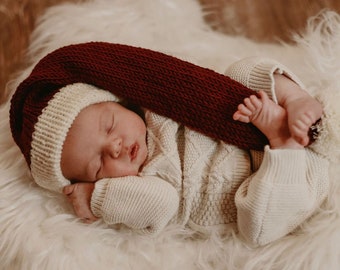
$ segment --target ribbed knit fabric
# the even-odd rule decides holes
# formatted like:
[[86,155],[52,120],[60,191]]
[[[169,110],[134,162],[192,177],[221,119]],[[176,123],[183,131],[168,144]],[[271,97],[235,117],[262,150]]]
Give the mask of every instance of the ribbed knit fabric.
[[[129,176],[116,179],[103,179],[99,185],[96,185],[93,196],[99,199],[91,201],[93,214],[101,217],[109,224],[123,224],[144,234],[153,234],[158,232],[166,226],[169,221],[175,214],[178,209],[179,199],[177,191],[170,184],[155,177],[150,177],[138,178]],[[111,209],[102,216],[103,212],[100,212],[101,207]],[[103,202],[103,205],[97,205],[98,201]]]
[[10,114],[10,121],[12,133],[15,141],[19,146],[30,165],[30,146],[35,123],[47,103],[59,89],[69,84],[80,82],[90,84],[109,91],[119,97],[127,99],[136,104],[179,122],[193,129],[209,136],[243,148],[262,149],[267,142],[263,134],[251,124],[245,124],[233,120],[232,116],[238,105],[246,97],[253,93],[253,91],[226,76],[181,60],[174,57],[146,49],[123,45],[101,42],[91,42],[63,47],[47,55],[36,65],[29,77],[20,84],[12,99]]

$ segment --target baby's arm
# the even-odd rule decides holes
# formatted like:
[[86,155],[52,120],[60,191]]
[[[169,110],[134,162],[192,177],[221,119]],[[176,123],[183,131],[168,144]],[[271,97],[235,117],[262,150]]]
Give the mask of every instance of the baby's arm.
[[78,183],[64,187],[64,193],[72,204],[76,215],[88,223],[95,221],[99,218],[103,218],[104,222],[110,225],[117,224],[123,224],[130,228],[140,232],[149,234],[158,232],[166,226],[174,215],[178,208],[179,202],[178,192],[168,183],[156,177],[148,177],[128,176],[126,177],[102,179],[95,183]]
[[156,233],[165,227],[174,216],[178,209],[179,199],[176,189],[166,182],[159,178],[153,177],[126,176],[126,177],[102,179],[96,182],[93,190],[93,184],[89,183],[80,183],[64,188],[66,194],[68,190],[73,190],[73,194],[68,195],[72,202],[77,215],[90,221],[95,220],[93,217],[103,218],[104,222],[108,224],[123,224],[130,228],[143,233]]
[[282,237],[291,232],[315,212],[328,194],[329,181],[328,170],[328,161],[312,151],[307,149],[305,151],[297,150],[272,150],[268,147],[266,147],[263,161],[258,171],[242,183],[235,196],[235,201],[238,212],[237,218],[239,231],[247,241],[255,245],[264,245]]

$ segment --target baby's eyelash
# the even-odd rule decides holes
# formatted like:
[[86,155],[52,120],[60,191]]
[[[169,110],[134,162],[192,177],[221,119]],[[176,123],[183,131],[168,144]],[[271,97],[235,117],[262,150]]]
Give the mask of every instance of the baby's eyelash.
[[113,131],[114,123],[112,123],[112,124],[108,131],[109,134]]
[[110,127],[109,127],[107,132],[109,135],[112,131],[114,127],[114,122],[115,124],[114,120],[114,116],[113,115]]

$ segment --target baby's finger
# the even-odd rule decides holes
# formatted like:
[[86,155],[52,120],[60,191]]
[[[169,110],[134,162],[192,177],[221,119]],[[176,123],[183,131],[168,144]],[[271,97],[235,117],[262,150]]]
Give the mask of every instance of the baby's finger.
[[239,112],[244,115],[248,116],[252,115],[252,111],[247,108],[244,104],[239,104],[238,109]]
[[63,190],[63,194],[67,195],[67,196],[73,193],[74,187],[74,185],[68,185],[64,187]]
[[262,90],[261,89],[258,93],[263,102],[264,102],[270,98],[268,96],[267,93]]
[[96,221],[97,219],[98,221],[98,218],[94,216],[90,216],[92,217],[87,217],[82,219],[84,223],[90,224]]
[[239,121],[245,123],[249,123],[250,121],[250,120],[249,116],[247,116],[243,114],[238,111],[234,113],[233,118],[234,120]]
[[261,109],[263,105],[262,101],[257,97],[253,95],[253,96],[250,97],[252,103],[252,107],[251,108],[249,107],[252,111],[252,115],[254,115],[258,114],[259,110],[261,110]]
[[253,110],[254,111],[256,109],[254,105],[255,105],[254,102],[254,98],[257,98],[253,95],[248,98],[244,99],[244,102],[245,106],[249,109],[247,110],[251,110],[249,112],[251,115]]

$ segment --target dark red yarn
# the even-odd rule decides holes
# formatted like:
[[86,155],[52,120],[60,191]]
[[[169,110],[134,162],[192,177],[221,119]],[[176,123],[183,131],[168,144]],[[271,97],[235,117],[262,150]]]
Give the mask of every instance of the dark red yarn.
[[170,118],[206,135],[246,149],[253,149],[262,150],[267,141],[264,135],[252,125],[232,120],[232,116],[238,105],[246,97],[255,92],[226,76],[165,54],[142,48],[103,42],[91,42],[63,47],[47,55],[36,65],[29,77],[20,84],[11,100],[10,121],[13,138],[19,146],[30,164],[29,155],[32,136],[37,118],[47,103],[60,88],[69,84],[80,82],[91,84],[111,92],[117,96],[127,99],[136,104],[149,109],[159,114]]

